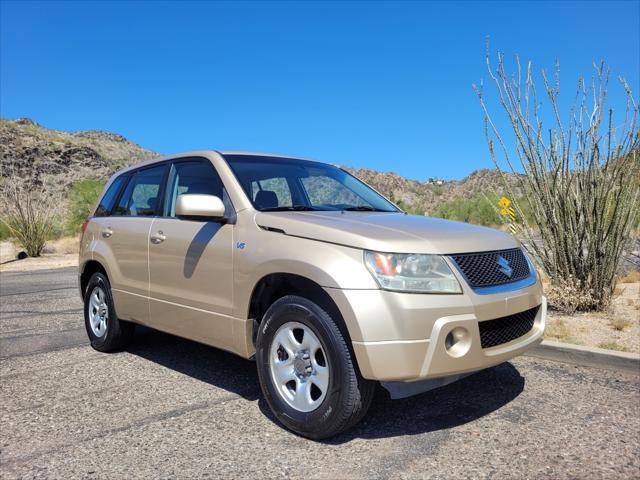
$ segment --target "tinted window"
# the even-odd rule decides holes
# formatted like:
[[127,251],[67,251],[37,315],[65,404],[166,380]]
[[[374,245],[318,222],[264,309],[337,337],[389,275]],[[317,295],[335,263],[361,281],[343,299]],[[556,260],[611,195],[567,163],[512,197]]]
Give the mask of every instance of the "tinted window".
[[169,216],[174,217],[177,197],[183,194],[200,194],[213,195],[223,199],[223,185],[217,173],[209,161],[197,161],[195,162],[180,162],[173,165],[170,177],[170,185],[168,189],[170,193],[167,197],[165,211],[167,211]]
[[117,196],[123,184],[126,177],[121,175],[113,181],[100,201],[100,203],[96,209],[95,216],[100,217],[109,216],[111,211],[113,207]]
[[156,214],[158,198],[165,169],[165,165],[158,166],[137,171],[131,176],[126,188],[121,197],[113,213],[114,215],[131,216],[152,216]]
[[245,192],[252,202],[255,208],[262,211],[273,210],[364,210],[388,212],[398,212],[397,208],[383,197],[358,179],[341,169],[331,165],[310,161],[288,158],[234,154],[228,154],[225,158]]

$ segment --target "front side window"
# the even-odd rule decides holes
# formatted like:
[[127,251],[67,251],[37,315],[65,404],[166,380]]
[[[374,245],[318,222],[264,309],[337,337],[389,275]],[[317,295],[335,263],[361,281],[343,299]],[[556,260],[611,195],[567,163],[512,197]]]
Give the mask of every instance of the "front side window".
[[98,217],[102,217],[109,216],[114,205],[117,196],[124,182],[126,175],[120,175],[119,177],[115,178],[101,199],[94,216]]
[[225,155],[225,159],[255,208],[261,211],[296,210],[320,210],[325,211],[342,210],[389,212],[399,212],[395,206],[367,185],[343,170],[334,166],[310,161],[286,158],[235,154],[237,155]]
[[224,200],[223,185],[221,180],[214,168],[209,161],[194,161],[192,162],[181,162],[173,164],[169,179],[169,186],[167,190],[168,194],[165,206],[165,210],[170,217],[175,217],[175,209],[178,196],[184,194],[199,194],[214,195]]
[[158,198],[160,193],[160,189],[166,166],[164,165],[157,166],[137,171],[130,178],[126,188],[121,196],[117,206],[115,208],[113,214],[123,216],[152,216],[156,214]]

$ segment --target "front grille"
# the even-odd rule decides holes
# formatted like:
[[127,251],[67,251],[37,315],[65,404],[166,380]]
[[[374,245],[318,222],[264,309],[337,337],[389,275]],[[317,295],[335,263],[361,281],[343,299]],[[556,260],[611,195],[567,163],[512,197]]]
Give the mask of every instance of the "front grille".
[[482,348],[488,348],[506,343],[527,334],[533,327],[536,316],[540,306],[518,313],[492,320],[483,321],[479,322],[479,326]]
[[[479,288],[505,284],[521,280],[528,277],[530,273],[528,262],[522,250],[518,248],[506,250],[489,252],[451,255],[451,258],[456,264],[468,283],[473,288]],[[508,269],[511,269],[510,276]]]

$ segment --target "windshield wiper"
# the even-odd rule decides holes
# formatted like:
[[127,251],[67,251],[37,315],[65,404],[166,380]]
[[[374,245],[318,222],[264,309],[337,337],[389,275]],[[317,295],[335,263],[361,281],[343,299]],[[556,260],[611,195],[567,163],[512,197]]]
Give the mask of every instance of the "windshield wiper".
[[342,210],[347,211],[363,211],[382,212],[388,212],[387,210],[377,209],[373,207],[369,206],[350,206],[352,207],[347,207],[342,209]]
[[289,211],[315,211],[319,210],[311,206],[301,205],[296,205],[292,206],[284,206],[264,208],[259,211],[266,212]]

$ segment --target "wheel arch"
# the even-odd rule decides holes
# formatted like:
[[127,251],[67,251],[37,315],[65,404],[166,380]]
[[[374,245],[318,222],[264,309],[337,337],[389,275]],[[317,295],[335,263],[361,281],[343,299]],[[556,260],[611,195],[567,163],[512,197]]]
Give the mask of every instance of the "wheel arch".
[[94,273],[99,272],[105,275],[108,279],[110,278],[106,268],[103,264],[96,260],[92,259],[93,260],[89,260],[82,265],[81,270],[79,282],[81,296],[84,298],[85,292],[90,279]]
[[288,295],[297,295],[312,301],[322,308],[335,320],[346,339],[351,343],[351,337],[342,313],[332,298],[319,283],[302,275],[285,272],[276,272],[264,275],[256,283],[252,291],[249,303],[248,318],[253,321],[253,330],[252,339],[255,344],[258,327],[267,309],[278,299]]

